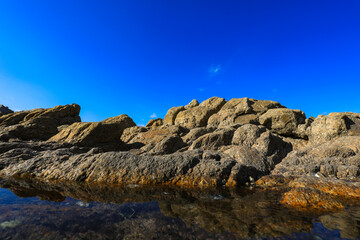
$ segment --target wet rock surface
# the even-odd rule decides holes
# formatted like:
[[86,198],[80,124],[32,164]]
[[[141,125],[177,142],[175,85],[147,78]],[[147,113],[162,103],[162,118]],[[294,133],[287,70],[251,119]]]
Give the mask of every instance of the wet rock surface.
[[[332,113],[327,116],[312,117],[308,118],[303,111],[289,109],[277,102],[247,98],[235,98],[227,101],[223,98],[213,97],[200,103],[194,99],[188,105],[170,108],[164,119],[159,118],[150,120],[146,127],[137,126],[130,117],[124,114],[106,119],[100,122],[80,122],[79,112],[81,107],[75,104],[42,109],[9,113],[0,116],[0,176],[30,178],[63,181],[163,185],[194,186],[208,187],[217,186],[237,187],[252,184],[257,180],[265,176],[281,176],[287,179],[299,179],[305,177],[328,180],[329,187],[338,182],[357,182],[360,178],[360,113]],[[303,186],[304,190],[287,185],[292,191],[287,194],[288,202],[302,197],[304,203],[315,201],[311,196],[327,199],[329,193],[320,189]],[[309,207],[319,205],[304,204]]]

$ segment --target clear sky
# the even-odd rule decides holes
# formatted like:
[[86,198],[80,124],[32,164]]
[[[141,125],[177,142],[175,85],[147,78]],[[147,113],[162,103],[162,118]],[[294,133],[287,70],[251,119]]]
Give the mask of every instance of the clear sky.
[[82,108],[81,115],[84,121],[97,121],[124,113],[129,115],[137,124],[145,124],[152,117],[163,117],[170,107],[184,105],[195,98],[201,101],[213,96],[223,97],[228,100],[237,97],[275,100],[290,108],[303,110],[309,117],[336,111],[347,111],[360,112],[360,0],[337,1],[327,0],[280,0],[276,1],[262,0],[173,0],[116,0],[112,1],[70,0],[53,1],[43,0],[0,0],[0,102],[14,110],[21,110],[65,104],[78,103]]

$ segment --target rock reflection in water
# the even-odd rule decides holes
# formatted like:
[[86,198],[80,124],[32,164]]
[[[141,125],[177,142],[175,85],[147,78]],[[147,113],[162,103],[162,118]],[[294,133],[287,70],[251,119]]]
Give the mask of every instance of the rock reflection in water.
[[[275,191],[214,189],[196,189],[188,190],[180,188],[160,187],[144,187],[133,185],[127,187],[56,183],[50,184],[36,181],[12,180],[1,180],[0,186],[9,189],[19,197],[37,197],[45,201],[19,199],[9,205],[0,200],[0,239],[40,239],[44,238],[59,239],[67,238],[76,239],[226,239],[265,237],[277,237],[284,238],[311,237],[314,232],[314,224],[316,218],[328,229],[324,236],[335,236],[340,235],[344,238],[359,238],[360,226],[360,208],[353,207],[345,211],[328,214],[298,212],[278,205],[279,194]],[[46,201],[60,202],[55,203]]]

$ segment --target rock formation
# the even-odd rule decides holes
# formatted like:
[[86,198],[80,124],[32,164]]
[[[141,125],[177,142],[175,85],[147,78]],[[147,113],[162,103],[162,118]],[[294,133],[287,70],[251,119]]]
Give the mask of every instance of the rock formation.
[[[327,116],[306,117],[304,112],[286,108],[278,102],[245,98],[235,98],[228,101],[222,98],[214,97],[200,103],[193,99],[188,105],[170,108],[164,119],[159,118],[150,120],[146,127],[137,126],[129,116],[123,115],[106,119],[100,122],[80,122],[79,112],[81,108],[75,104],[46,109],[40,109],[11,113],[0,116],[0,175],[57,180],[116,183],[157,184],[189,186],[241,186],[252,183],[264,176],[283,176],[285,182],[298,179],[319,177],[329,184],[335,181],[360,181],[360,113],[332,113]],[[291,199],[300,194],[303,188],[295,188],[291,185],[286,186],[294,190],[288,193],[284,199]],[[302,192],[312,191],[314,196],[323,196],[323,189],[310,188]],[[271,183],[277,179],[273,177]]]

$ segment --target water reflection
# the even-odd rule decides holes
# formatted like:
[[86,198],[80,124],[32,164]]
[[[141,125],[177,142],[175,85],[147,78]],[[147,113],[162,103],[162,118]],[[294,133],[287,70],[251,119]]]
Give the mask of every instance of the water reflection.
[[306,239],[310,238],[323,239],[350,238],[355,239],[359,237],[360,229],[360,208],[353,207],[341,212],[324,214],[294,211],[283,207],[277,204],[279,196],[278,192],[243,189],[239,190],[219,189],[197,189],[188,190],[179,188],[161,187],[142,187],[137,185],[121,186],[106,186],[79,184],[49,183],[9,179],[2,179],[0,183],[0,187],[7,188],[21,198],[16,197],[5,189],[1,189],[0,202],[0,239],[7,239],[184,239],[270,239],[274,238],[289,239]]

